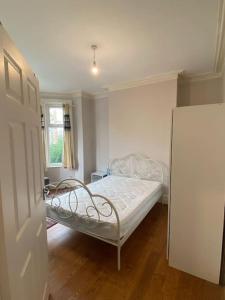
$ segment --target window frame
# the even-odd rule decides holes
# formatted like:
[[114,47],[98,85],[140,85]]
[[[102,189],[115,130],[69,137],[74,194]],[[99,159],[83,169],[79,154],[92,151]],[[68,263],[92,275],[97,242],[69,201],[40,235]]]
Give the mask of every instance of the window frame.
[[63,139],[64,137],[64,119],[62,124],[51,124],[50,121],[50,108],[60,107],[63,111],[63,103],[47,103],[49,104],[45,104],[45,119],[46,137],[46,157],[47,163],[46,161],[47,168],[58,168],[63,167],[63,152],[62,155],[62,162],[60,163],[50,163],[50,155],[49,148],[50,150],[49,137],[49,128],[63,128]]

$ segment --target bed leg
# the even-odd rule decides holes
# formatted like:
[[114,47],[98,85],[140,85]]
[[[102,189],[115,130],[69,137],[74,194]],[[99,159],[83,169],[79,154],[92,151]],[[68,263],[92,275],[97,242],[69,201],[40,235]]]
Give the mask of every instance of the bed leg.
[[119,272],[120,270],[120,264],[121,266],[120,257],[120,253],[121,247],[119,246],[117,246],[117,268]]

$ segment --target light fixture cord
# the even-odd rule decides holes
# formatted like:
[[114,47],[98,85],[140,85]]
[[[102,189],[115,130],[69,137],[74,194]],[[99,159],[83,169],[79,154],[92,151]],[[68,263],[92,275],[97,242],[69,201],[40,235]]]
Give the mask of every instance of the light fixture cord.
[[94,47],[93,52],[94,50],[93,57],[93,64],[96,65],[95,55],[95,51],[96,49]]

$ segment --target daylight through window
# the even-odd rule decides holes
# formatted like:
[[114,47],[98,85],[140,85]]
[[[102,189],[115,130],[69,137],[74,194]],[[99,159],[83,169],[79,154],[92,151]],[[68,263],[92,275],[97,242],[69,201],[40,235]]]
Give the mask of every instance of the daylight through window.
[[63,153],[64,135],[63,114],[63,107],[61,106],[48,106],[47,109],[47,124],[48,152],[48,165],[51,166],[61,166],[63,161]]

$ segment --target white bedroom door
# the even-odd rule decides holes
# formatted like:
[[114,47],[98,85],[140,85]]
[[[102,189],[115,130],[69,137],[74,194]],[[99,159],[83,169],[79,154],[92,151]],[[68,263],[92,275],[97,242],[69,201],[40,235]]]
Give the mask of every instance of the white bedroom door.
[[43,300],[47,285],[47,246],[44,205],[42,196],[43,176],[40,147],[40,119],[39,90],[38,81],[23,57],[12,42],[0,23],[0,288],[1,300]]

